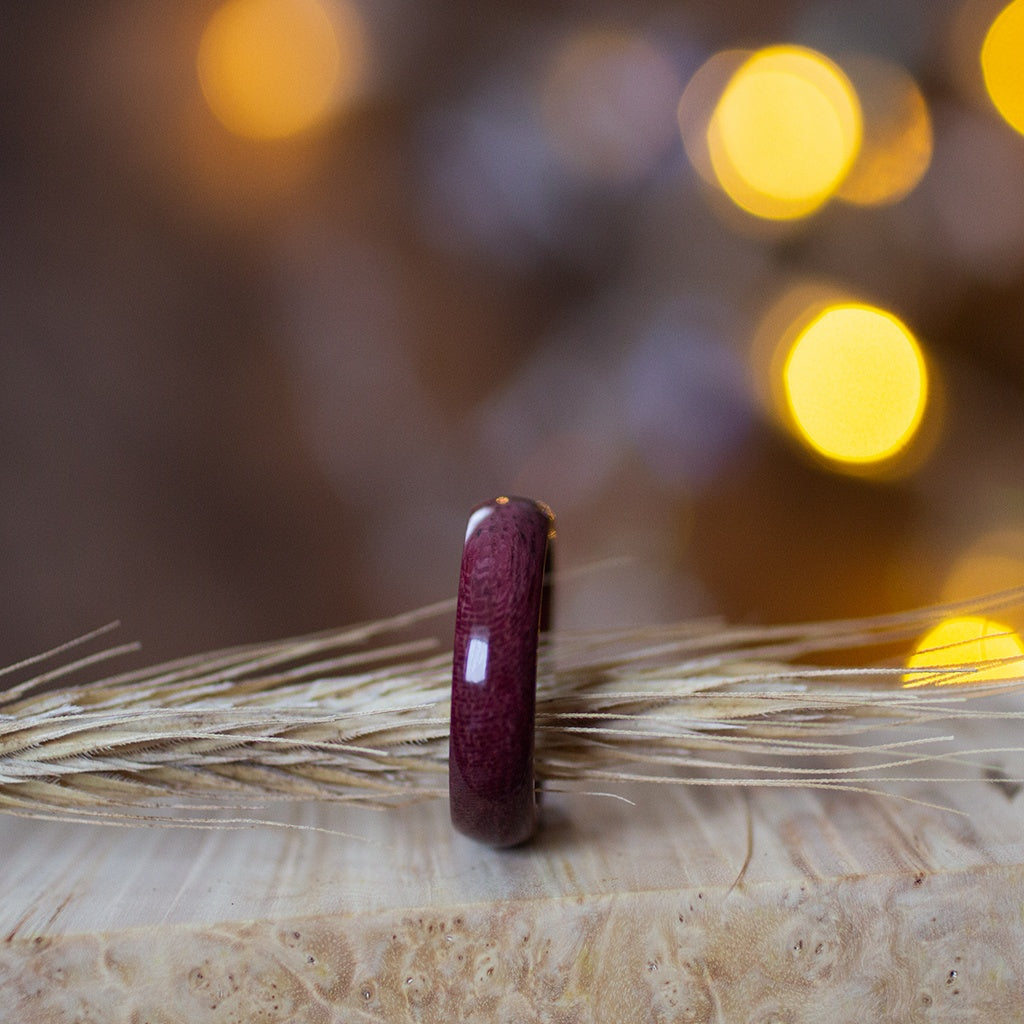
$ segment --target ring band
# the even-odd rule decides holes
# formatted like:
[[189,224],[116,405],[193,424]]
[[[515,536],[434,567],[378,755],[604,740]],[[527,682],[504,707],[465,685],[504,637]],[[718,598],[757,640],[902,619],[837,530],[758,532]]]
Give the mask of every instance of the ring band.
[[452,824],[459,832],[495,847],[513,846],[528,840],[535,830],[537,814],[533,765],[538,634],[548,603],[544,598],[545,571],[549,558],[549,541],[554,535],[554,517],[547,505],[525,498],[502,497],[476,507],[469,517],[460,575],[454,639],[449,758],[449,792]]

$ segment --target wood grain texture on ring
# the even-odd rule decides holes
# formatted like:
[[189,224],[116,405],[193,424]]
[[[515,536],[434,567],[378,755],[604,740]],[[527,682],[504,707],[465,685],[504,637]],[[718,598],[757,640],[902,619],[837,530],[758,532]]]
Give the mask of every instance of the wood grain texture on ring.
[[468,525],[460,575],[454,642],[449,761],[449,789],[452,822],[456,829],[473,838],[496,847],[514,846],[530,838],[536,826],[536,803],[533,765],[537,649],[548,541],[553,532],[553,516],[546,506],[526,498],[498,498],[473,510]]

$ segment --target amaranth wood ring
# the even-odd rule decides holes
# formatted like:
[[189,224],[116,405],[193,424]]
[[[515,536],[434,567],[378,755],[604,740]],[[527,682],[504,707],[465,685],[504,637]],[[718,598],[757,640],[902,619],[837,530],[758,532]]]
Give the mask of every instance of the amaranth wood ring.
[[545,504],[524,498],[502,497],[476,507],[469,517],[460,575],[454,639],[449,758],[449,788],[451,817],[454,827],[470,837],[496,847],[514,846],[532,837],[537,815],[533,765],[538,634],[542,624],[545,629],[549,603],[544,596],[545,575],[550,563],[550,540],[554,535],[554,515]]

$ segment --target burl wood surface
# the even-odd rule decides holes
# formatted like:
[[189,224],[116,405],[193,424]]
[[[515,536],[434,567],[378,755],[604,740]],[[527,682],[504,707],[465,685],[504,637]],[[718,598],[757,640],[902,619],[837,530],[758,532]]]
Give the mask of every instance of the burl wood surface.
[[968,817],[871,797],[834,793],[649,788],[635,791],[636,807],[600,797],[549,797],[545,826],[534,846],[493,852],[451,831],[445,802],[380,814],[310,806],[293,808],[291,821],[360,833],[365,842],[311,831],[260,828],[235,831],[125,829],[3,819],[0,969],[0,1021],[159,1024],[399,1021],[600,1022],[743,1022],[747,1024],[1011,1021],[1024,1020],[1024,797],[1005,784],[981,782],[955,790],[918,789],[916,795],[954,802]]

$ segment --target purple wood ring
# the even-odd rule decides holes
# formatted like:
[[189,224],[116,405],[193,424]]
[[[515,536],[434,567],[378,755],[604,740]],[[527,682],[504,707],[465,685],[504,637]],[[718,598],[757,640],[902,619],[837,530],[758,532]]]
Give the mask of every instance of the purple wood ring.
[[534,833],[537,813],[533,764],[538,636],[546,603],[543,592],[554,518],[547,506],[529,499],[503,496],[475,508],[469,517],[460,575],[454,640],[449,759],[450,816],[456,830],[497,848],[521,844]]

